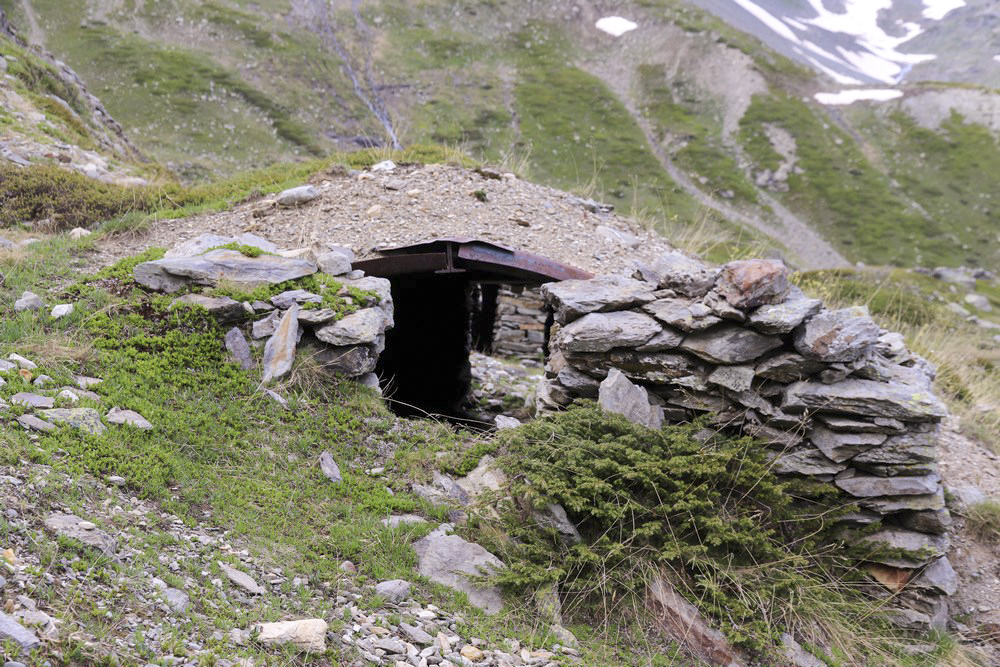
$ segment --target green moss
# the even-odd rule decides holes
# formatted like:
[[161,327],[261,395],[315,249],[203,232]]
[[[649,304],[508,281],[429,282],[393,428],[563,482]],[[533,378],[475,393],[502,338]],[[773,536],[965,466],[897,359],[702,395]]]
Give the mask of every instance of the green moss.
[[321,296],[322,301],[305,303],[301,307],[306,310],[315,309],[330,309],[336,312],[338,319],[354,312],[361,308],[376,305],[379,298],[372,292],[344,285],[329,275],[321,273],[317,273],[305,277],[273,285],[267,285],[251,290],[247,290],[237,287],[222,285],[208,291],[214,295],[229,297],[239,301],[267,301],[272,297],[287,291],[300,289]]
[[236,251],[247,257],[258,257],[265,254],[271,254],[256,246],[247,245],[236,242],[232,242],[210,248],[210,250],[217,250],[224,249]]

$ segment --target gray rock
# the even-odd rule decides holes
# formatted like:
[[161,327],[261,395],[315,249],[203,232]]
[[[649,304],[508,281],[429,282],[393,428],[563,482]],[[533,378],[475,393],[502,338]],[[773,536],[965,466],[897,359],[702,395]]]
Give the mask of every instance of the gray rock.
[[244,370],[252,370],[256,365],[247,341],[242,331],[238,328],[234,327],[228,331],[225,337],[225,346],[232,360]]
[[131,410],[123,410],[117,407],[112,407],[106,416],[107,421],[113,424],[126,425],[145,430],[149,430],[154,427],[148,420],[138,413]]
[[293,303],[290,308],[282,315],[274,334],[267,341],[264,352],[262,381],[266,383],[284,376],[290,371],[294,361],[299,330],[298,323],[299,306]]
[[22,414],[16,418],[17,423],[26,429],[43,432],[51,432],[56,430],[56,426],[31,414]]
[[15,301],[14,308],[15,312],[23,312],[29,310],[44,310],[46,306],[43,300],[36,294],[29,291],[25,291],[20,298]]
[[663,328],[652,317],[639,313],[625,311],[608,313],[593,313],[587,314],[562,328],[558,335],[562,349],[573,352],[604,352],[617,347],[634,347],[644,344]]
[[519,427],[521,424],[520,420],[513,417],[502,415],[497,415],[494,419],[494,423],[498,431],[511,429]]
[[256,626],[256,641],[266,645],[282,645],[289,644],[301,651],[308,653],[324,653],[326,649],[326,637],[329,626],[323,619],[304,619],[298,620],[263,623]]
[[881,330],[869,315],[867,307],[861,306],[831,311],[824,311],[814,316],[797,331],[795,338],[795,349],[805,356],[827,362],[852,362],[869,355],[877,343]]
[[40,647],[41,643],[37,636],[32,632],[24,627],[12,617],[1,611],[0,612],[0,641],[10,641],[16,643],[20,648],[22,653],[26,654]]
[[322,303],[322,296],[315,294],[302,289],[296,289],[283,292],[270,298],[270,302],[276,307],[280,309],[289,309],[293,303],[297,303],[301,305],[307,303]]
[[410,595],[411,585],[408,581],[397,579],[381,582],[375,585],[375,590],[376,594],[384,598],[389,602],[396,605],[404,600]]
[[312,185],[304,185],[285,190],[280,193],[276,200],[278,205],[286,207],[293,207],[302,205],[312,201],[320,197],[320,193],[319,189]]
[[861,507],[878,513],[882,515],[894,514],[902,512],[936,511],[945,507],[943,490],[939,490],[937,493],[929,495],[909,496],[896,496],[865,498],[859,499],[858,503]]
[[320,255],[317,259],[317,263],[320,271],[326,274],[337,276],[349,273],[352,269],[352,260],[345,252],[331,251]]
[[220,561],[216,562],[223,573],[231,582],[248,592],[255,595],[264,594],[266,591],[251,577],[245,573],[234,568]]
[[405,636],[412,642],[416,644],[427,646],[434,643],[434,639],[430,634],[418,627],[410,625],[406,623],[400,623],[400,629]]
[[183,306],[204,308],[217,320],[221,323],[233,322],[245,319],[246,313],[242,304],[228,297],[214,297],[193,293],[189,293],[175,299],[170,305],[170,309]]
[[906,433],[888,437],[881,446],[870,450],[859,455],[852,461],[856,464],[905,466],[907,465],[929,463],[937,459],[936,445],[940,432],[936,429],[925,433]]
[[659,256],[651,266],[640,266],[639,271],[645,280],[660,288],[673,290],[679,294],[692,298],[699,298],[705,296],[714,285],[720,270],[710,267],[701,261],[688,256],[678,251],[670,251]]
[[641,352],[655,352],[668,350],[677,348],[683,340],[684,334],[669,328],[665,328],[656,334],[645,343],[635,348]]
[[651,429],[658,430],[663,426],[663,412],[662,407],[650,404],[648,393],[646,389],[633,383],[617,369],[610,369],[606,379],[600,383],[598,402],[602,409],[608,412],[622,415],[628,420]]
[[969,293],[964,298],[964,302],[976,309],[985,312],[992,312],[992,306],[988,298],[982,294],[974,293]]
[[382,310],[378,308],[367,308],[348,315],[337,321],[316,330],[315,335],[319,340],[334,346],[346,346],[368,344],[374,343],[385,331],[385,316]]
[[922,573],[911,582],[913,586],[920,589],[926,589],[942,595],[954,595],[958,589],[958,577],[946,556],[934,561],[924,569]]
[[251,334],[254,339],[259,339],[272,336],[277,329],[279,323],[282,317],[282,312],[275,310],[262,319],[254,321],[252,325]]
[[74,304],[60,304],[55,306],[54,306],[50,313],[50,317],[54,319],[60,319],[69,315],[74,311]]
[[338,277],[338,281],[345,286],[349,286],[361,290],[372,292],[377,296],[379,309],[382,309],[385,315],[385,328],[390,329],[394,327],[393,312],[393,300],[391,290],[391,284],[389,279],[372,276],[363,276],[365,277],[354,278]]
[[887,496],[928,495],[936,493],[940,487],[940,477],[935,474],[918,477],[883,477],[860,474],[852,470],[848,470],[839,475],[835,482],[838,487],[855,497],[861,498]]
[[846,461],[859,454],[885,442],[887,435],[878,433],[844,433],[836,432],[820,426],[815,426],[809,436],[810,440],[830,459],[836,462]]
[[870,421],[860,420],[835,415],[819,414],[816,418],[832,429],[840,432],[851,433],[885,433],[890,434],[899,433],[906,430],[905,424],[898,420],[887,418],[875,418]]
[[617,368],[632,380],[660,384],[665,384],[693,376],[701,377],[708,373],[703,363],[686,355],[661,352],[641,353],[631,349],[615,349],[605,353],[572,353],[570,359],[572,366],[596,378],[604,379],[611,368]]
[[339,315],[335,310],[326,308],[321,308],[317,309],[299,309],[298,320],[300,324],[315,326],[325,324],[335,319]]
[[595,229],[595,234],[600,237],[612,242],[620,244],[630,248],[638,248],[642,243],[642,239],[634,235],[615,228],[604,225],[598,225]]
[[858,541],[878,547],[888,547],[895,551],[906,552],[885,556],[876,554],[870,554],[864,559],[872,562],[881,563],[892,567],[907,568],[926,564],[945,555],[949,545],[949,540],[944,536],[931,535],[897,528],[885,528],[871,535],[864,536]]
[[283,397],[272,390],[268,389],[264,389],[262,393],[268,398],[277,404],[282,408],[287,410],[289,406],[288,402]]
[[790,667],[825,667],[829,664],[821,660],[807,651],[789,634],[784,633],[781,635],[782,647],[782,653],[784,657],[788,662]]
[[971,506],[987,501],[987,495],[979,488],[971,484],[963,484],[954,486],[948,485],[947,490],[950,500],[949,505],[953,506],[956,510],[964,510]]
[[714,314],[723,319],[734,321],[742,323],[746,321],[747,317],[744,311],[731,305],[727,300],[714,290],[712,290],[702,299],[702,303],[710,309]]
[[175,613],[180,614],[186,611],[190,603],[190,599],[187,593],[181,590],[174,588],[166,588],[162,594],[169,608]]
[[392,637],[378,637],[371,640],[371,645],[375,648],[392,655],[402,655],[406,653],[406,644],[400,640]]
[[323,347],[314,354],[314,358],[322,365],[327,372],[348,377],[356,377],[364,375],[373,371],[377,362],[377,356],[372,345],[359,345],[344,347]]
[[569,519],[564,508],[559,503],[550,503],[542,510],[534,510],[531,515],[537,524],[544,527],[554,529],[563,538],[572,543],[580,542],[581,536],[577,528]]
[[413,544],[418,560],[417,571],[432,581],[466,593],[470,603],[490,614],[495,614],[502,610],[503,604],[499,590],[495,587],[486,586],[473,582],[469,577],[479,577],[496,571],[505,566],[498,558],[478,545],[467,541],[456,535],[448,535],[443,526]]
[[898,514],[900,524],[904,527],[919,532],[942,535],[947,532],[952,523],[951,514],[947,509],[937,509],[935,510],[909,511]]
[[788,269],[780,260],[755,259],[756,260],[739,260],[728,263],[722,269],[715,284],[715,290],[733,306],[742,309],[747,309],[763,305],[781,303],[789,292]]
[[723,321],[716,314],[706,305],[702,303],[684,299],[659,299],[643,306],[643,310],[652,315],[658,320],[685,332],[703,331]]
[[750,389],[753,380],[755,376],[755,369],[750,366],[720,366],[713,371],[708,377],[708,382],[721,386],[736,392],[744,392]]
[[763,333],[770,334],[785,334],[790,332],[805,321],[818,313],[823,307],[822,301],[805,296],[800,289],[793,287],[785,300],[779,303],[760,306],[750,314],[748,320],[751,327]]
[[598,395],[599,381],[584,373],[577,370],[572,367],[567,365],[557,374],[556,378],[561,385],[579,396],[589,398],[596,398]]
[[833,462],[816,449],[805,449],[798,451],[776,454],[773,463],[773,471],[780,474],[795,474],[807,476],[827,476],[831,477],[846,469],[847,464]]
[[381,522],[383,526],[388,527],[395,528],[401,525],[410,525],[426,523],[426,519],[417,515],[408,514],[404,515],[394,515],[382,520]]
[[303,260],[272,255],[261,255],[257,257],[248,257],[235,250],[217,249],[200,256],[167,258],[137,265],[132,273],[137,282],[151,289],[167,292],[174,292],[188,285],[215,286],[221,282],[245,288],[253,288],[270,284],[276,284],[313,274],[317,270],[315,265]]
[[708,331],[689,335],[683,341],[680,348],[689,352],[711,363],[720,364],[741,364],[756,359],[769,351],[781,346],[783,342],[778,338],[765,336],[733,324],[724,324]]
[[9,361],[15,362],[20,369],[31,370],[37,369],[37,364],[16,353],[11,353],[8,357]]
[[971,312],[966,309],[957,303],[953,302],[950,302],[945,305],[946,309],[962,318],[967,318],[971,316]]
[[323,451],[320,456],[319,461],[321,471],[332,483],[337,484],[344,482],[339,468],[329,451]]
[[19,392],[10,398],[11,403],[15,405],[20,405],[31,408],[52,408],[54,405],[54,399],[50,397],[24,392]]
[[51,409],[41,410],[39,414],[46,420],[55,424],[67,424],[91,434],[98,435],[106,431],[106,426],[102,423],[100,415],[94,408],[55,408]]
[[44,524],[45,528],[59,536],[76,540],[88,546],[96,549],[106,556],[113,557],[115,550],[115,541],[112,536],[96,528],[93,523],[86,521],[75,515],[69,514],[54,514],[45,519]]
[[823,370],[826,366],[821,362],[809,359],[793,352],[781,352],[759,363],[756,368],[757,376],[778,382],[787,383],[793,382],[807,378]]
[[235,238],[231,237],[208,233],[205,233],[174,246],[164,254],[164,258],[189,257],[200,255],[212,249],[231,243],[235,242]]
[[561,323],[568,323],[588,313],[608,311],[618,311],[647,303],[654,300],[655,285],[615,275],[606,275],[587,280],[570,280],[542,285],[541,289],[546,302],[553,308],[556,320]]
[[946,282],[962,285],[971,289],[976,287],[976,278],[968,271],[962,268],[958,269],[943,267],[937,267],[932,273],[933,277]]
[[819,410],[850,415],[893,418],[905,421],[923,421],[945,417],[949,413],[943,403],[931,392],[904,385],[856,379],[848,379],[835,384],[826,384],[810,381],[796,382],[788,387],[783,405],[786,410]]

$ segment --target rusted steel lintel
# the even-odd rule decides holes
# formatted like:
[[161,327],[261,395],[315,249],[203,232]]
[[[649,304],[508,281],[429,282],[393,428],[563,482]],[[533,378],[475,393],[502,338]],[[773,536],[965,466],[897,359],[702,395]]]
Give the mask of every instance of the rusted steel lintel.
[[511,251],[492,248],[488,246],[475,244],[466,244],[458,248],[459,265],[464,266],[472,262],[479,270],[489,270],[490,266],[502,266],[514,269],[521,275],[530,274],[536,276],[540,282],[574,279],[588,279],[594,277],[590,273],[539,255],[523,251]]
[[383,277],[417,273],[430,273],[448,268],[448,260],[446,252],[436,253],[398,254],[385,257],[378,257],[354,262],[353,268],[363,270],[366,274]]

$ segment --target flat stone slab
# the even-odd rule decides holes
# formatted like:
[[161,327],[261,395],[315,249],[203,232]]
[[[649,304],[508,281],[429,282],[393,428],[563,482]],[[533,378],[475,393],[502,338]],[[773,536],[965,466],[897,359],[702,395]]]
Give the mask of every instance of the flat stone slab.
[[45,528],[57,535],[76,540],[100,551],[105,555],[110,557],[114,555],[115,549],[115,541],[112,536],[96,528],[94,524],[72,514],[53,514],[44,521]]
[[105,432],[107,427],[102,423],[100,414],[94,408],[58,408],[42,410],[39,414],[48,421],[57,424],[67,424],[91,434],[98,435]]
[[869,561],[900,568],[911,568],[929,563],[945,555],[949,547],[949,539],[945,536],[933,535],[897,528],[886,528],[878,532],[861,538],[861,542],[868,543],[876,547],[881,546],[898,551],[900,555],[884,556],[873,554],[865,559]]
[[228,297],[215,297],[193,293],[189,293],[175,299],[170,305],[171,310],[178,307],[202,307],[220,322],[232,322],[247,318],[247,313],[241,303]]
[[222,571],[231,582],[250,593],[256,595],[264,594],[266,591],[250,576],[220,561],[217,562]]
[[151,289],[167,292],[175,292],[188,285],[215,286],[222,282],[248,288],[280,283],[310,275],[317,271],[316,265],[304,260],[264,254],[257,257],[248,257],[237,251],[219,248],[198,256],[166,258],[137,265],[132,273],[137,282]]
[[256,639],[261,643],[268,645],[290,644],[307,653],[323,653],[326,649],[325,640],[328,628],[327,622],[321,619],[304,619],[306,620],[286,621],[264,623],[257,626],[258,633]]
[[27,654],[40,646],[41,642],[35,633],[22,626],[15,618],[0,611],[0,641],[11,641],[17,644],[23,653]]
[[767,352],[781,346],[782,342],[779,338],[762,335],[738,325],[724,324],[704,332],[688,335],[679,347],[711,363],[720,364],[741,364],[759,358]]
[[948,414],[947,407],[929,390],[899,384],[849,378],[833,384],[826,384],[810,381],[801,381],[790,385],[786,391],[783,409],[818,410],[846,415],[895,418],[904,421],[924,421],[943,418]]
[[283,377],[291,370],[295,357],[299,332],[298,319],[299,306],[294,302],[289,309],[281,316],[274,333],[267,341],[264,352],[262,381],[266,382]]
[[123,410],[113,406],[106,416],[107,422],[120,425],[126,425],[145,430],[153,429],[153,425],[141,415],[131,410]]
[[605,379],[600,384],[598,402],[601,408],[607,412],[621,415],[632,422],[658,431],[663,425],[663,412],[662,407],[650,404],[647,390],[633,383],[618,369],[611,369]]
[[936,474],[915,477],[905,476],[887,477],[859,474],[851,470],[845,472],[835,480],[835,485],[856,498],[892,496],[923,495],[933,495],[940,489],[940,477]]
[[823,305],[821,300],[807,297],[797,288],[791,288],[788,298],[779,303],[760,306],[750,314],[748,321],[751,327],[765,334],[785,334],[790,332],[806,320],[819,312]]
[[12,396],[10,400],[12,404],[33,408],[50,408],[54,407],[54,399],[50,397],[24,392],[20,392]]
[[654,300],[655,285],[645,282],[614,275],[606,275],[587,280],[569,280],[542,285],[542,293],[548,303],[554,307],[556,320],[566,324],[588,313],[613,310],[618,311],[638,305],[644,304]]
[[589,313],[562,328],[559,334],[563,349],[572,352],[603,352],[619,347],[635,347],[645,343],[662,330],[661,325],[653,318],[644,314],[627,311],[607,313]]
[[702,303],[684,299],[660,299],[643,306],[643,310],[652,315],[658,320],[675,328],[687,332],[702,331],[722,322],[722,319],[715,314],[710,307]]
[[315,335],[320,340],[334,346],[348,346],[374,343],[378,337],[384,333],[386,324],[385,316],[382,310],[378,308],[367,308],[350,314],[335,322],[316,330]]
[[486,587],[472,582],[470,577],[478,577],[504,567],[502,561],[479,545],[467,541],[456,535],[447,535],[443,527],[416,541],[413,546],[418,558],[418,573],[437,583],[465,592],[471,604],[490,614],[498,613],[504,606],[499,590],[495,587]]
[[16,421],[23,427],[30,430],[45,432],[51,432],[57,429],[55,425],[30,414],[25,414],[17,417]]

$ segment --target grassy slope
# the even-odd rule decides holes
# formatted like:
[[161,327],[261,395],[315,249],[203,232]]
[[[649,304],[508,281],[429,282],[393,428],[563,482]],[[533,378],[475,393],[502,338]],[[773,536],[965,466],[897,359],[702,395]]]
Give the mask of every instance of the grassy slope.
[[[362,8],[370,40],[347,9],[333,17],[337,35],[360,73],[369,50],[373,55],[372,69],[405,143],[433,142],[459,146],[478,158],[512,167],[536,181],[605,199],[622,209],[640,211],[649,219],[689,224],[703,215],[696,203],[664,174],[630,113],[604,84],[576,67],[592,50],[540,9],[524,9],[501,3],[431,1],[415,4],[386,1]],[[674,137],[675,162],[708,192],[768,215],[749,176],[775,159],[760,126],[769,122],[787,129],[796,140],[802,174],[792,175],[789,192],[776,195],[833,241],[848,258],[870,264],[996,264],[993,211],[979,195],[991,189],[988,175],[1000,160],[1000,148],[980,127],[950,123],[939,133],[917,129],[904,119],[867,115],[855,124],[882,152],[879,163],[870,161],[871,152],[830,120],[823,108],[801,99],[811,84],[810,75],[739,33],[676,0],[650,0],[639,4],[648,21],[670,21],[682,27],[693,40],[710,40],[750,55],[773,92],[757,98],[744,120],[739,146],[723,138],[713,104],[692,81],[665,78],[657,68],[639,62],[636,105],[659,137]],[[328,134],[381,136],[383,130],[354,95],[337,55],[313,36],[279,18],[289,8],[278,0],[255,4],[228,0],[199,3],[144,3],[134,16],[111,13],[106,23],[80,23],[86,15],[84,0],[35,0],[50,47],[80,70],[141,146],[192,180],[330,150]],[[5,0],[17,21],[18,9]]]

